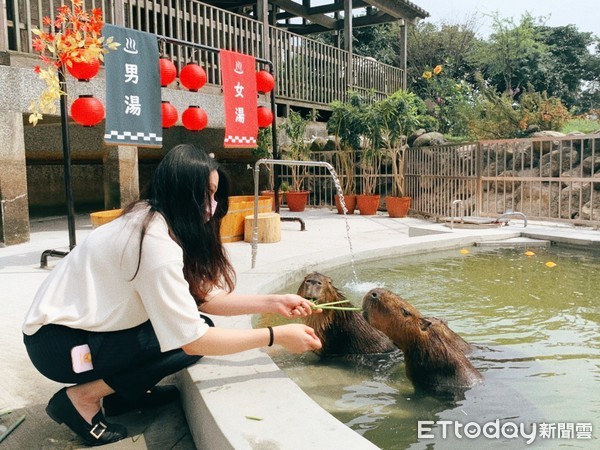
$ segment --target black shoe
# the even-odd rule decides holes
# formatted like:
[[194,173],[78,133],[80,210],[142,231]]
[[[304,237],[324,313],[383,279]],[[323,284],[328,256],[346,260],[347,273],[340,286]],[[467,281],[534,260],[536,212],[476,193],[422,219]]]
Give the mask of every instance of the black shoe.
[[179,398],[179,391],[174,385],[162,385],[155,386],[149,390],[140,398],[134,401],[129,400],[118,394],[111,394],[103,399],[104,414],[109,417],[118,415],[135,410],[159,407],[167,404]]
[[54,395],[49,402],[46,408],[47,414],[55,421],[60,424],[63,423],[84,440],[86,444],[92,446],[103,445],[119,441],[127,437],[128,435],[126,428],[121,425],[108,423],[100,410],[92,419],[92,424],[89,424],[78,412],[66,394],[66,388],[63,388]]

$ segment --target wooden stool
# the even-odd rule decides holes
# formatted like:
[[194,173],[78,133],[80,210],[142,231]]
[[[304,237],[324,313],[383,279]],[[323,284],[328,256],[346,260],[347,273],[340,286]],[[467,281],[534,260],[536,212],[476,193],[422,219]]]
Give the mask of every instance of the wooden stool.
[[[279,242],[281,239],[281,226],[280,215],[274,212],[258,213],[258,243],[270,243]],[[249,215],[245,217],[244,230],[244,238],[245,242],[252,242],[252,238],[254,223],[254,215]]]

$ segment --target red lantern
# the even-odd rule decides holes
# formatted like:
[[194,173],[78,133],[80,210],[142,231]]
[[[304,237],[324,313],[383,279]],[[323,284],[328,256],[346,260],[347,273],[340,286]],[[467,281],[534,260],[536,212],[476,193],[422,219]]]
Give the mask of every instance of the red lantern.
[[162,128],[166,129],[172,127],[177,122],[178,116],[178,112],[176,108],[168,101],[162,101],[161,105],[162,117]]
[[67,70],[72,76],[80,81],[88,81],[92,78],[97,75],[100,65],[100,61],[96,58],[89,61],[71,61],[71,65],[67,64]]
[[197,91],[206,84],[207,78],[206,73],[203,68],[196,64],[188,64],[182,68],[179,77],[182,84],[188,89],[193,92]]
[[256,78],[257,88],[258,92],[263,93],[267,93],[274,89],[275,83],[274,78],[271,73],[264,70],[256,72]]
[[91,95],[82,95],[71,104],[71,116],[75,122],[81,125],[89,127],[96,125],[104,119],[105,113],[104,107],[100,101]]
[[176,68],[173,62],[167,58],[160,58],[159,61],[160,77],[160,81],[161,87],[166,87],[174,81],[176,77]]
[[205,128],[208,122],[208,117],[206,113],[203,109],[198,106],[190,106],[182,113],[182,122],[185,128],[191,131],[199,131]]
[[272,112],[269,108],[263,107],[258,107],[257,112],[257,119],[259,128],[263,128],[267,127],[271,125],[273,121],[273,116]]

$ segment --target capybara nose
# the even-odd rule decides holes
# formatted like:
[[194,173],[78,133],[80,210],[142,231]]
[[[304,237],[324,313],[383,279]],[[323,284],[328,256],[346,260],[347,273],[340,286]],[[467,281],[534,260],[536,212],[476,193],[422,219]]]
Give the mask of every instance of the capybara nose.
[[366,295],[369,297],[373,300],[379,300],[379,290],[377,289],[373,289]]

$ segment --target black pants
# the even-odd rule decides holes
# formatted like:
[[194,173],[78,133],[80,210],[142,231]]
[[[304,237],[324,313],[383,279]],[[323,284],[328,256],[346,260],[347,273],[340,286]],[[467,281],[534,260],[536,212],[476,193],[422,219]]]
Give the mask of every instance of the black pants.
[[[80,384],[101,379],[120,395],[133,401],[140,397],[163,378],[197,362],[202,357],[188,355],[180,349],[165,352],[161,352],[155,332],[149,321],[134,328],[113,332],[91,332],[58,325],[45,325],[32,336],[24,335],[24,342],[31,361],[39,372],[48,378],[58,382]],[[82,373],[75,373],[72,366],[71,355],[71,348],[88,343],[91,350],[93,369]],[[207,322],[211,324],[210,319],[206,318]]]

